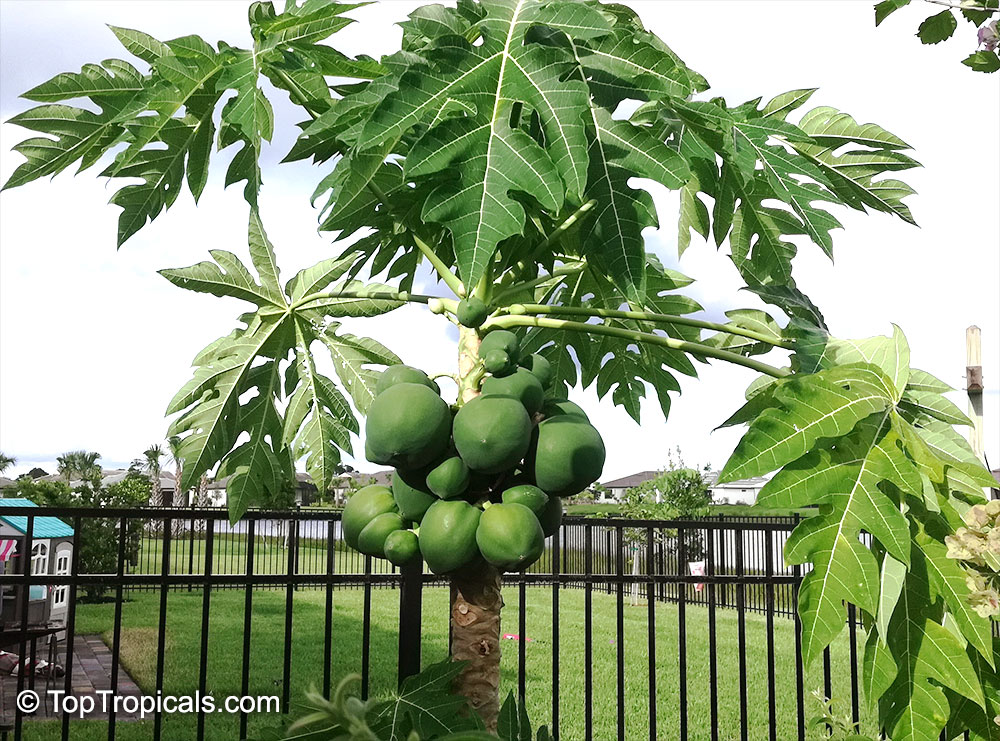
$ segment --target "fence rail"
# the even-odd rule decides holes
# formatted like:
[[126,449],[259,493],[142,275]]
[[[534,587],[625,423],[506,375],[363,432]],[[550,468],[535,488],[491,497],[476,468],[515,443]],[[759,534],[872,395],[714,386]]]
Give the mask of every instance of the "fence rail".
[[[535,723],[546,722],[561,739],[707,738],[808,738],[806,697],[814,686],[874,732],[859,699],[857,622],[850,618],[845,635],[814,669],[801,666],[796,602],[803,569],[783,565],[783,545],[798,518],[753,518],[656,521],[567,517],[541,559],[526,573],[505,574],[504,630],[517,655],[505,652],[505,684],[526,700]],[[276,687],[283,713],[311,682],[328,693],[339,672],[359,671],[363,696],[386,689],[447,651],[447,579],[432,574],[406,573],[346,548],[341,539],[339,510],[252,511],[234,527],[223,509],[98,510],[10,507],[3,516],[27,516],[27,533],[38,516],[57,516],[74,527],[72,568],[69,574],[27,573],[27,559],[11,562],[0,580],[3,589],[68,585],[65,639],[56,647],[67,672],[59,682],[70,693],[81,670],[74,662],[75,643],[82,631],[101,634],[111,649],[110,688],[116,691],[128,668],[144,694],[234,691],[245,695]],[[106,737],[166,739],[244,738],[264,720],[242,713],[230,720],[201,712],[186,723],[157,711],[147,723],[129,723],[109,712]],[[45,738],[71,738],[71,715],[46,722],[9,712],[10,697],[4,696],[1,711],[10,717],[15,739],[33,738],[34,728],[47,728]],[[111,560],[95,558],[86,540],[110,524],[118,538]],[[14,635],[21,657],[36,643],[25,613],[15,620]],[[156,649],[140,655],[130,641],[140,626]],[[104,589],[114,598],[106,604],[80,601],[86,593],[95,598]],[[41,680],[19,673],[17,692]],[[17,552],[31,554],[33,537],[28,534]]]

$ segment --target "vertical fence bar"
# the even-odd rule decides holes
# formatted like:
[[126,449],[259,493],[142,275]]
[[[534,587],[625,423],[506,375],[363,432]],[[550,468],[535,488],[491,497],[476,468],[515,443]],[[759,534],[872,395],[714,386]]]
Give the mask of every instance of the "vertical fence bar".
[[857,647],[857,630],[856,609],[854,603],[848,603],[849,641],[850,639],[850,660],[851,706],[852,720],[856,727],[860,720],[860,710],[859,691],[857,669],[858,662]]
[[653,577],[655,556],[654,551],[654,531],[650,525],[646,531],[646,563],[647,581],[646,586],[647,608],[647,641],[649,704],[648,708],[649,718],[649,741],[657,741],[656,718],[656,645],[655,592]]
[[737,583],[736,597],[737,613],[737,625],[740,715],[740,741],[748,741],[747,665],[746,644],[745,595],[746,591],[744,553],[744,527],[738,526],[735,533],[735,552]]
[[[683,580],[678,585],[678,649],[680,738],[686,740],[688,736],[687,695],[687,688],[686,623],[686,584]],[[678,576],[686,576],[687,571],[686,560],[686,529],[682,526],[677,528],[677,570]]]
[[[158,626],[159,631],[156,666],[156,692],[162,692],[163,688],[165,665],[164,653],[167,617],[168,587],[168,578],[170,571],[172,521],[169,517],[163,520],[163,545]],[[153,735],[154,741],[159,741],[162,733],[162,715],[158,707],[154,713]]]
[[553,541],[552,620],[552,734],[554,741],[559,741],[559,652],[560,648],[559,625],[560,620],[559,591],[560,538],[564,537],[567,527],[563,524]]
[[[116,567],[116,573],[118,580],[115,592],[116,596],[113,624],[111,679],[111,689],[117,695],[119,687],[121,634],[122,626],[123,587],[126,551],[126,546],[130,525],[128,518],[123,516],[119,521],[119,540]],[[108,715],[108,741],[115,741],[117,721],[114,703],[112,703]],[[68,716],[63,723],[68,726]],[[140,540],[143,535],[140,530]],[[67,676],[71,673],[67,669]]]
[[[255,567],[255,561],[256,519],[247,520],[246,577],[244,596],[244,616],[242,660],[241,694],[245,696],[249,694],[251,634],[253,595],[253,578]],[[246,713],[241,711],[240,716],[240,739],[246,739],[248,718]]]
[[624,741],[625,737],[625,667],[624,644],[624,583],[623,579],[624,569],[624,532],[622,526],[618,525],[615,531],[616,546],[615,573],[618,578],[616,586],[617,605],[616,624],[616,647],[618,703],[617,730],[619,741]]
[[[717,660],[716,609],[716,586],[713,580],[708,585],[709,651],[709,674],[711,741],[718,741],[718,683]],[[715,548],[715,531],[710,527],[705,530],[707,549],[707,574],[714,578],[716,573],[714,552]]]
[[[195,534],[195,520],[193,514],[192,514],[189,531],[188,564],[188,576],[193,575],[194,571]],[[193,588],[193,580],[188,582],[187,590],[190,594]],[[193,510],[193,502],[192,504],[192,512]]]
[[584,558],[585,618],[585,655],[584,659],[585,675],[585,740],[590,741],[593,737],[593,730],[592,695],[593,691],[592,620],[592,583],[593,561],[593,549],[592,526],[587,523],[584,530],[585,541]]
[[[27,641],[27,636],[29,617],[30,583],[26,578],[18,588],[21,601],[20,607],[21,615],[19,636],[18,671],[17,691],[18,695],[25,690],[25,657],[28,648]],[[26,526],[24,543],[22,574],[26,577],[32,575],[32,558],[34,523],[35,515],[29,513],[26,518]],[[20,741],[22,737],[23,713],[19,704],[16,703],[14,736],[16,741]]]
[[423,588],[423,570],[422,561],[401,568],[401,575],[399,607],[398,660],[398,684],[401,689],[404,679],[419,673],[421,662],[422,586]]
[[769,737],[771,741],[777,741],[775,656],[774,637],[774,609],[773,554],[773,532],[765,529],[765,565],[766,585],[765,589],[766,597],[767,659],[768,696],[769,704]]
[[361,673],[362,695],[362,700],[367,700],[369,695],[370,671],[371,605],[371,591],[372,587],[370,578],[372,571],[372,556],[364,555],[364,573],[366,577],[364,587],[363,625],[362,630],[362,669]]
[[284,628],[283,659],[282,690],[282,713],[287,714],[290,708],[291,660],[294,586],[293,581],[295,570],[295,554],[297,550],[298,530],[298,520],[289,520],[288,524],[287,553]]
[[[793,588],[793,606],[795,642],[796,690],[797,730],[799,740],[804,741],[806,736],[804,697],[805,693],[804,666],[802,655],[802,628],[801,619],[797,608],[799,591],[801,582],[801,565],[795,565],[792,572],[796,579]],[[798,520],[798,515],[796,515],[796,523]]]
[[[202,606],[198,687],[200,693],[204,696],[207,689],[207,671],[209,640],[211,585],[214,555],[214,522],[212,527],[207,527],[210,521],[206,519],[205,549],[204,553]],[[199,704],[197,723],[197,741],[202,741],[205,737],[205,708]]]
[[334,607],[333,602],[333,586],[332,577],[335,572],[335,521],[327,521],[327,549],[326,572],[328,579],[326,584],[325,605],[324,640],[323,659],[323,691],[324,697],[329,697],[331,693],[332,651],[332,624]]
[[525,572],[520,571],[521,579],[519,586],[518,623],[518,700],[523,703],[526,699],[526,641],[527,632],[526,625],[526,583],[523,579]]
[[[65,674],[64,690],[68,696],[72,690],[72,675],[74,664],[76,606],[78,589],[75,577],[79,574],[80,550],[82,523],[82,518],[78,516],[73,519],[73,541],[70,573],[74,579],[68,587],[69,608],[66,625],[65,638],[66,643],[64,668]],[[70,716],[64,707],[62,718],[61,741],[68,741],[70,733]],[[121,555],[118,564],[122,564]]]

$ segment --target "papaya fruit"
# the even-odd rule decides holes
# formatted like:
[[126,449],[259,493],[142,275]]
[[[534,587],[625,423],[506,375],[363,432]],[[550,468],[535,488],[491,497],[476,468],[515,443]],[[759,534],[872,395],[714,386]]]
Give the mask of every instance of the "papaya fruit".
[[375,396],[379,395],[392,386],[403,383],[412,383],[427,386],[440,395],[440,387],[422,371],[411,366],[399,364],[390,366],[378,376],[375,386]]
[[541,555],[544,549],[544,536],[541,525],[533,512],[525,505],[514,503],[500,503],[488,507],[481,516],[476,533],[476,541],[480,552],[485,560],[502,571],[518,571],[535,562]]
[[391,532],[386,536],[383,549],[387,559],[396,566],[403,567],[416,563],[420,560],[418,536],[411,530],[402,529]]
[[374,398],[369,408],[366,420],[366,454],[373,463],[404,468],[419,468],[428,464],[442,455],[450,444],[451,412],[449,405],[429,388],[423,385],[411,383],[400,383],[390,387]]
[[460,325],[470,328],[475,329],[481,326],[489,315],[489,309],[481,299],[473,296],[461,300],[458,305],[456,314]]
[[485,358],[490,353],[495,350],[501,350],[507,353],[512,363],[516,364],[519,359],[519,342],[515,334],[506,330],[494,330],[487,333],[481,341],[479,352],[480,356]]
[[509,355],[503,350],[497,349],[491,351],[483,357],[484,368],[491,374],[496,377],[501,377],[506,376],[513,372],[517,366],[511,360]]
[[397,469],[393,476],[391,490],[400,514],[407,520],[419,523],[427,509],[437,499],[427,487],[426,478],[426,469],[413,470]]
[[506,489],[502,494],[502,502],[506,504],[513,503],[520,504],[529,508],[534,513],[542,528],[545,537],[549,537],[559,530],[563,513],[563,506],[561,500],[556,496],[550,496],[534,485],[521,484]]
[[589,418],[583,409],[575,403],[566,399],[548,399],[543,405],[541,412],[546,418],[564,415],[575,415],[589,421]]
[[453,499],[461,496],[469,488],[470,474],[468,467],[460,457],[454,456],[446,459],[427,473],[426,480],[427,489],[440,499]]
[[547,493],[559,496],[569,496],[577,494],[598,479],[602,473],[606,455],[604,443],[598,431],[584,419],[576,415],[565,414],[543,420],[537,427],[528,457],[528,464],[534,475],[536,485]]
[[418,539],[421,554],[431,571],[437,574],[449,573],[469,563],[479,555],[476,540],[476,533],[482,511],[463,500],[439,500],[430,506],[422,520]]
[[519,365],[535,375],[543,388],[548,388],[553,379],[554,375],[550,362],[544,356],[537,354],[531,354],[520,361]]
[[359,490],[348,499],[342,514],[343,540],[351,547],[357,549],[359,535],[364,528],[372,519],[381,514],[398,511],[397,505],[389,488],[381,485],[370,485]]
[[508,396],[518,399],[524,406],[529,415],[533,415],[541,409],[544,399],[544,392],[541,384],[536,376],[526,368],[519,368],[509,376],[487,378],[483,381],[481,389],[483,396]]
[[484,473],[498,473],[512,467],[522,460],[531,442],[531,421],[523,404],[515,398],[504,396],[479,396],[466,403],[455,416],[453,428],[454,443],[459,455],[470,469]]
[[361,553],[380,558],[385,558],[384,545],[387,537],[391,533],[405,528],[406,524],[400,514],[393,512],[386,512],[375,517],[364,527],[359,535],[357,548]]

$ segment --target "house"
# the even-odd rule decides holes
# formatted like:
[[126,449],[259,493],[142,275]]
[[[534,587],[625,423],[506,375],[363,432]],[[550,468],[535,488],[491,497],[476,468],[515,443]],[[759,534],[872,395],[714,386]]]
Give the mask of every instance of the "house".
[[[74,529],[59,519],[48,516],[38,516],[33,519],[30,560],[31,573],[35,575],[69,575],[71,571]],[[7,542],[8,559],[0,562],[0,573],[23,573],[24,548],[28,524],[28,516],[4,516],[4,507],[36,507],[36,503],[24,498],[0,498],[0,542]],[[29,624],[53,623],[65,625],[69,599],[69,585],[33,585],[28,588],[28,606]],[[14,585],[4,585],[0,591],[0,627],[20,626],[22,613],[22,588]],[[13,540],[13,552],[8,551]]]
[[712,494],[713,504],[739,504],[752,505],[756,503],[757,497],[768,480],[762,477],[756,477],[718,484],[719,471],[715,471],[706,475],[706,481]]
[[658,476],[663,471],[657,470],[649,470],[633,474],[628,476],[603,483],[602,485],[606,491],[602,493],[598,501],[619,501],[623,500],[628,490],[638,486]]

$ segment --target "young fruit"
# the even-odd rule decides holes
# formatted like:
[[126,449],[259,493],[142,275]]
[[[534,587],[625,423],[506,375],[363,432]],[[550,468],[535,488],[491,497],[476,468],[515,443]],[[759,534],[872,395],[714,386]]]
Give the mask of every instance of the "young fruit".
[[474,329],[480,327],[485,321],[489,314],[489,310],[482,300],[473,296],[461,300],[458,305],[457,310],[457,316],[459,323],[463,326]]
[[466,403],[458,412],[454,419],[453,432],[455,446],[462,459],[470,469],[484,473],[498,473],[512,467],[523,459],[531,440],[531,421],[523,405],[515,398],[499,396],[479,396]]
[[460,457],[454,456],[444,460],[427,474],[426,483],[429,490],[436,496],[442,499],[453,499],[461,496],[469,488],[470,474],[468,467]]
[[482,511],[462,500],[438,500],[428,509],[420,526],[419,545],[422,557],[434,574],[444,574],[460,568],[475,559],[478,554],[476,539],[476,533]]
[[374,518],[364,527],[359,535],[357,549],[362,553],[375,557],[385,558],[384,545],[387,537],[391,533],[405,528],[405,523],[398,513],[388,512],[379,515]]
[[564,415],[573,415],[581,417],[585,420],[590,420],[581,407],[575,403],[566,399],[552,399],[546,401],[543,406],[541,411],[546,418]]
[[584,419],[575,415],[565,414],[544,420],[538,425],[528,460],[529,467],[534,475],[537,486],[550,494],[561,496],[569,496],[579,493],[599,478],[602,472],[606,454],[604,443],[598,431]]
[[518,368],[513,374],[499,378],[494,377],[485,379],[482,384],[482,396],[508,396],[518,399],[524,406],[528,414],[533,415],[541,409],[544,399],[544,391],[537,377],[525,368]]
[[397,469],[393,476],[392,485],[392,492],[400,514],[407,520],[419,523],[427,509],[438,499],[427,489],[426,476],[426,469],[413,470],[403,469]]
[[417,535],[412,530],[398,530],[389,533],[385,540],[384,547],[385,557],[396,566],[403,567],[420,562],[419,544]]
[[501,377],[506,376],[513,372],[517,367],[511,360],[506,351],[497,349],[491,351],[483,357],[484,369],[495,377]]
[[517,503],[492,504],[482,515],[476,533],[476,542],[483,557],[491,564],[503,571],[518,571],[535,562],[541,555],[544,549],[544,534],[537,518],[529,508]]
[[421,370],[405,365],[395,365],[389,367],[379,375],[375,385],[375,396],[379,395],[392,386],[403,383],[413,383],[427,386],[440,395],[440,390],[437,384],[433,381]]
[[351,547],[357,549],[359,536],[363,529],[376,517],[384,513],[397,511],[397,506],[392,493],[386,486],[373,485],[362,488],[349,498],[342,515],[342,525],[345,542]]
[[535,375],[543,388],[547,388],[551,384],[554,374],[550,363],[544,356],[537,354],[531,354],[520,361],[519,365]]
[[522,484],[506,489],[502,494],[502,502],[506,504],[515,503],[528,507],[534,513],[542,528],[545,537],[549,537],[557,532],[561,523],[563,512],[562,502],[558,497],[548,495],[538,487],[526,484]]
[[370,405],[366,421],[366,453],[370,462],[406,468],[418,468],[428,464],[445,452],[449,442],[451,423],[450,406],[429,388],[421,384],[401,383],[389,388],[375,398]]
[[516,364],[519,358],[519,343],[517,337],[512,332],[505,330],[494,330],[487,333],[483,338],[481,342],[479,352],[480,356],[485,358],[491,352],[495,350],[501,350],[506,352],[512,362]]

